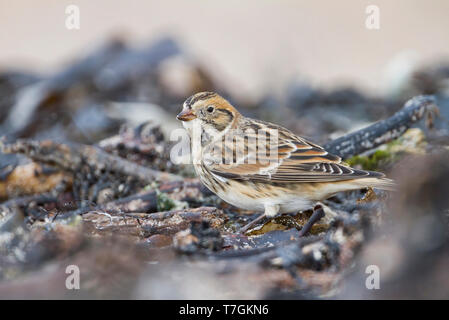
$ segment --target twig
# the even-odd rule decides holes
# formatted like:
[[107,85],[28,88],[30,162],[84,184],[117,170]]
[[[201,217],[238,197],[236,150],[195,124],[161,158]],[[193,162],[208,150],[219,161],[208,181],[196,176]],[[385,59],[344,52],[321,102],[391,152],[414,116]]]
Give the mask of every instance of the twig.
[[52,203],[57,203],[57,198],[53,195],[49,193],[43,193],[41,194],[21,197],[17,197],[10,200],[4,202],[0,204],[0,218],[2,215],[4,216],[18,208],[21,209],[25,209],[32,203],[36,203],[36,205],[40,205]]
[[301,237],[302,237],[308,232],[309,232],[313,225],[322,218],[323,218],[325,214],[323,209],[321,205],[317,205],[316,207],[315,205],[314,211],[312,215],[308,220],[306,223],[299,232],[298,236]]
[[19,153],[24,154],[34,160],[56,166],[66,171],[76,172],[85,164],[92,168],[94,173],[100,176],[101,172],[107,170],[126,177],[132,177],[143,183],[150,183],[154,181],[166,181],[181,180],[182,177],[144,167],[114,155],[109,154],[97,147],[73,143],[62,144],[48,140],[41,141],[25,140],[20,139],[12,143],[7,143],[0,141],[0,146],[3,153]]
[[367,128],[356,131],[356,132],[347,134],[328,143],[323,146],[326,150],[345,159],[357,155],[381,145],[389,142],[399,137],[414,123],[420,120],[426,115],[430,117],[432,114],[438,114],[438,109],[435,104],[435,96],[422,95],[414,97],[406,102],[402,109],[389,118],[375,123]]

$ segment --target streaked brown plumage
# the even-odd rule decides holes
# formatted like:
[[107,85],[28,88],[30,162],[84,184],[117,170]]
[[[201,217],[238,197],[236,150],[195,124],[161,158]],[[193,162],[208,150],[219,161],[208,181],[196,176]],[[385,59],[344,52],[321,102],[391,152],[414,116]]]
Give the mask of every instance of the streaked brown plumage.
[[[321,147],[296,135],[289,130],[271,123],[244,117],[225,99],[213,92],[203,92],[192,96],[185,101],[182,112],[177,117],[188,131],[190,135],[195,170],[203,183],[212,191],[224,200],[238,207],[258,211],[264,211],[266,216],[273,216],[279,213],[293,212],[310,208],[318,201],[323,200],[341,191],[359,189],[365,187],[373,187],[390,190],[393,186],[392,181],[385,178],[383,173],[354,169],[341,162],[340,157],[330,154]],[[236,139],[239,143],[234,144],[232,139]]]

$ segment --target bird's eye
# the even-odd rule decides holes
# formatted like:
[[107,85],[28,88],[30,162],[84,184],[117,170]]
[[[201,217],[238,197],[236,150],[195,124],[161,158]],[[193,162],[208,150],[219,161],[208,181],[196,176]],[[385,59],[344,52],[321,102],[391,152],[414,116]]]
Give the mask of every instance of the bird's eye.
[[209,106],[207,109],[208,114],[209,113],[212,113],[214,111],[214,107],[213,106]]

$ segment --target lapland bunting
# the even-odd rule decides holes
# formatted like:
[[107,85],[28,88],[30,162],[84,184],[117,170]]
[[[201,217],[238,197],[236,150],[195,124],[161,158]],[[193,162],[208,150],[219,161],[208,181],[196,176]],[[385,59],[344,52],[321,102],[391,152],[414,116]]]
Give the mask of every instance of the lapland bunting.
[[339,192],[370,187],[390,190],[393,186],[393,181],[385,178],[383,173],[354,169],[343,163],[339,157],[329,153],[321,147],[296,135],[287,129],[271,123],[244,117],[224,98],[214,92],[201,92],[190,97],[184,102],[182,111],[177,115],[177,119],[182,121],[190,136],[192,158],[195,170],[201,181],[213,192],[225,201],[237,207],[249,210],[264,212],[261,217],[272,217],[280,213],[291,213],[312,208],[315,203],[328,198]]

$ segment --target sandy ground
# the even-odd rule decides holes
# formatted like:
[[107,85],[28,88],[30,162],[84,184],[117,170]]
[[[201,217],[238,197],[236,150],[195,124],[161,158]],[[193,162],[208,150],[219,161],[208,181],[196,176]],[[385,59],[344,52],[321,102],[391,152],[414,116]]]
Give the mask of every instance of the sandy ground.
[[[173,0],[167,1],[57,0],[30,1],[26,0],[0,0],[0,68],[26,68],[43,72],[49,72],[113,35],[120,34],[136,45],[142,44],[167,34],[173,34],[195,56],[209,68],[214,68],[235,94],[257,96],[268,90],[282,89],[293,78],[303,79],[319,86],[331,86],[344,83],[356,83],[363,88],[380,91],[392,86],[392,81],[397,81],[398,74],[406,74],[412,66],[444,58],[449,56],[449,1],[443,0],[415,1],[399,0],[293,1],[256,0],[238,1],[189,1]],[[81,12],[81,30],[70,31],[65,28],[65,7],[70,4],[78,5]],[[371,3],[380,7],[380,30],[368,30],[365,26],[365,7]]]

